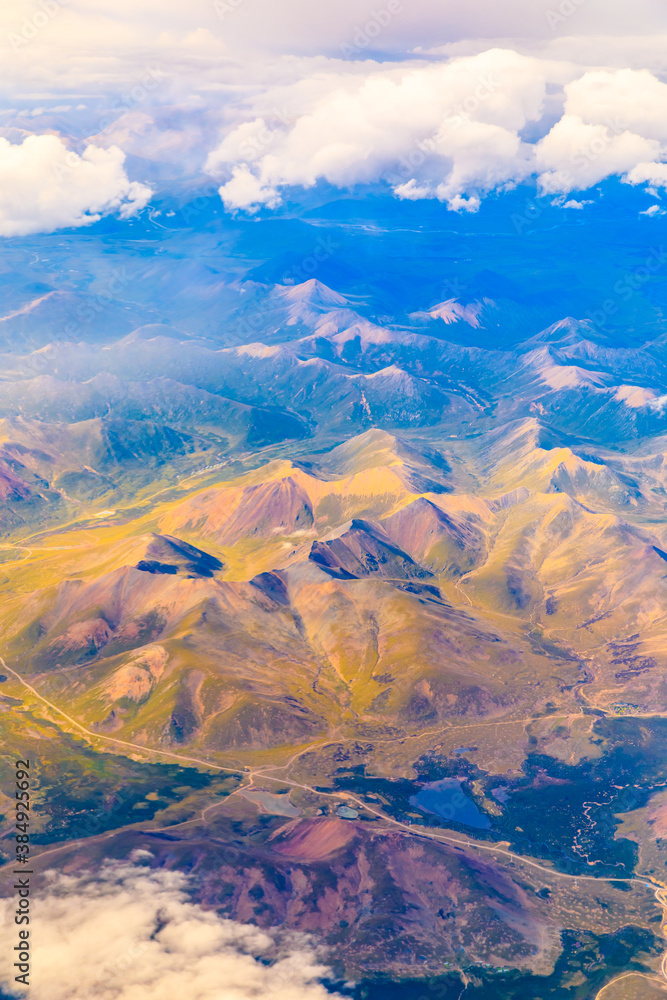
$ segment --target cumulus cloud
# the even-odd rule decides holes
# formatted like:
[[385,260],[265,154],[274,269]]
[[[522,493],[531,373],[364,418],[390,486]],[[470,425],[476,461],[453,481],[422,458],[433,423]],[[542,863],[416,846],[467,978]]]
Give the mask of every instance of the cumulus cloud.
[[[320,981],[329,971],[320,961],[310,940],[303,935],[282,938],[224,918],[189,901],[187,877],[177,872],[151,869],[137,862],[151,860],[147,852],[140,852],[134,863],[108,863],[98,872],[75,876],[53,875],[50,885],[41,896],[32,922],[33,951],[30,988],[19,987],[16,996],[30,996],[32,1000],[162,1000],[186,997],[190,1000],[273,1000],[332,1000]],[[12,901],[4,901],[5,928],[12,926]],[[3,985],[13,989],[16,984],[6,978]]]
[[526,172],[528,148],[518,135],[526,123],[540,118],[546,87],[545,73],[537,61],[506,50],[490,50],[477,56],[414,68],[372,69],[360,79],[358,73],[332,75],[327,91],[321,92],[295,121],[286,124],[260,116],[233,129],[207,159],[206,169],[212,176],[229,176],[220,187],[221,198],[229,209],[253,209],[262,204],[276,205],[282,189],[294,185],[309,187],[322,179],[339,186],[386,179],[402,197],[437,197],[455,207],[472,194],[515,180]]
[[587,124],[606,124],[617,132],[628,131],[638,134],[648,139],[667,143],[667,84],[663,83],[647,70],[624,69],[615,71],[592,71],[569,83],[565,88],[567,113],[578,117]]
[[[487,49],[493,39],[528,48],[539,40],[563,39],[567,56],[579,38],[587,65],[592,50],[598,53],[602,39],[618,39],[627,47],[629,38],[639,36],[638,49],[644,54],[656,37],[664,33],[664,5],[662,0],[575,0],[515,0],[503,4],[493,0],[467,0],[466,4],[428,0],[339,0],[315,5],[307,0],[191,0],[135,0],[131,3],[94,0],[79,3],[68,0],[15,0],[0,5],[0,41],[8,39],[6,58],[0,59],[0,74],[11,84],[18,71],[40,88],[49,83],[85,84],[98,88],[113,79],[125,86],[129,69],[143,66],[157,56],[176,71],[193,77],[217,66],[227,53],[266,54],[290,53],[334,55],[365,33],[367,38],[360,55],[376,52],[407,53],[415,48],[480,43]],[[381,31],[369,35],[365,28],[379,15]],[[665,42],[655,53],[656,63],[661,65]],[[217,44],[217,52],[207,50]]]
[[601,124],[587,124],[577,116],[566,114],[536,146],[536,161],[541,189],[547,193],[568,193],[573,190],[586,190],[611,175],[623,174],[632,169],[638,162],[660,156],[660,143],[627,130],[615,133],[612,126]]
[[667,212],[658,205],[654,204],[647,209],[639,213],[640,215],[644,215],[650,218],[667,214]]
[[68,149],[59,137],[52,135],[31,135],[18,145],[0,137],[0,236],[19,236],[41,232],[51,232],[59,228],[85,226],[112,212],[118,212],[122,218],[130,217],[146,205],[151,195],[151,189],[142,183],[129,181],[124,168],[125,154],[116,146],[105,149],[90,144],[80,155]]
[[[484,194],[536,177],[542,193],[560,196],[589,189],[610,176],[619,176],[628,183],[667,187],[667,86],[646,70],[590,71],[562,85],[563,67],[503,49],[492,49],[474,56],[413,67],[367,67],[364,72],[317,74],[308,100],[308,80],[301,82],[297,93],[306,106],[296,116],[259,114],[232,127],[207,159],[206,170],[221,181],[220,194],[227,209],[254,211],[261,206],[276,207],[289,186],[311,187],[321,179],[341,188],[359,183],[386,182],[401,199],[438,198],[455,211],[476,211]],[[556,122],[547,124],[559,89],[563,103]],[[282,89],[281,94],[293,111],[295,91]]]
[[654,188],[663,187],[667,187],[667,163],[661,162],[641,162],[632,168],[628,173],[625,179],[627,183],[634,185],[647,184]]
[[584,190],[612,175],[621,176],[631,184],[649,183],[655,186],[664,185],[667,174],[667,165],[661,162],[667,153],[667,86],[649,72],[625,69],[616,71],[591,71],[565,85],[564,115],[537,145],[536,155],[540,184],[545,191],[567,193],[573,189]]
[[[125,93],[111,127],[95,128],[92,99],[87,124],[73,130],[110,154],[113,145],[142,161],[143,179],[200,173],[204,161],[228,210],[250,210],[278,205],[289,187],[311,187],[321,179],[341,188],[364,182],[386,182],[399,199],[438,198],[454,210],[476,210],[485,193],[537,177],[544,192],[559,195],[588,188],[615,174],[632,183],[664,187],[661,171],[667,156],[667,85],[645,67],[662,70],[664,45],[662,0],[637,0],[630,9],[625,0],[514,0],[511,9],[492,0],[471,0],[465,5],[424,0],[379,0],[375,3],[346,0],[314,7],[303,0],[192,0],[187,6],[172,0],[90,0],[84,5],[66,0],[44,0],[39,11],[27,0],[0,9],[0,34],[11,40],[1,64],[11,93],[17,82],[39,102],[59,93],[101,95],[100,105],[115,93]],[[31,131],[69,133],[47,108],[39,125],[28,122],[25,109],[6,125]],[[82,219],[116,209],[112,208],[74,205]],[[78,187],[66,187],[52,199],[66,206]],[[137,188],[120,196],[124,206],[141,200]]]

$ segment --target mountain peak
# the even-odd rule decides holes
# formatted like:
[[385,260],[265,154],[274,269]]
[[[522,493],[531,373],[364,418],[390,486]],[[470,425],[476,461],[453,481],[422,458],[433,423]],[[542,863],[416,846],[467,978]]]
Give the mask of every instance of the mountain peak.
[[583,342],[590,341],[595,338],[595,329],[593,323],[587,319],[579,319],[569,316],[556,322],[526,341],[521,346],[553,345],[566,346],[578,345]]
[[543,347],[534,350],[525,356],[524,363],[529,367],[536,371],[541,381],[551,388],[556,390],[582,388],[597,389],[606,389],[608,385],[608,378],[602,373],[571,364],[564,364],[556,361],[548,347]]
[[214,556],[172,535],[152,532],[139,538],[132,552],[133,558],[137,558],[136,568],[141,571],[155,575],[183,575],[195,577],[210,577],[223,568],[223,564]]
[[493,304],[489,300],[473,301],[465,305],[454,297],[434,305],[427,310],[410,314],[410,319],[425,320],[440,320],[448,325],[463,321],[476,330],[480,326],[480,317],[485,305]]
[[308,303],[311,307],[332,308],[339,308],[349,305],[348,299],[314,277],[300,284],[296,285],[277,286],[278,293],[290,303]]

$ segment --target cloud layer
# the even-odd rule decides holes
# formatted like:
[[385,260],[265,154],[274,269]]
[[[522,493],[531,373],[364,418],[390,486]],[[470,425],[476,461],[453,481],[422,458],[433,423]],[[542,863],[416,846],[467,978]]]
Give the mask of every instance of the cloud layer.
[[[257,54],[340,55],[341,47],[353,45],[355,36],[367,32],[367,52],[405,53],[418,48],[479,42],[487,49],[493,39],[527,44],[579,37],[585,39],[589,54],[604,37],[626,41],[636,35],[651,40],[664,33],[664,6],[660,0],[587,0],[516,0],[502,5],[495,0],[437,0],[339,0],[335,3],[314,5],[304,0],[191,0],[186,5],[178,0],[136,0],[132,3],[101,0],[17,0],[0,6],[0,47],[5,40],[7,52],[0,64],[0,80],[4,72],[16,79],[16,68],[21,68],[25,79],[40,81],[42,87],[57,74],[65,74],[69,82],[127,80],[119,74],[138,60],[161,58],[177,72],[198,60],[215,44],[219,49],[214,55]],[[381,31],[365,30],[379,16]]]
[[[138,863],[108,864],[98,872],[75,876],[54,875],[49,890],[40,897],[31,936],[36,945],[32,962],[31,987],[16,994],[36,1000],[173,1000],[182,996],[192,1000],[278,1000],[331,1000],[331,996],[319,982],[327,973],[309,940],[302,935],[280,940],[255,928],[224,919],[188,901],[188,879],[177,871],[153,870]],[[12,901],[3,901],[5,930],[12,926]],[[151,860],[145,851],[134,861]],[[17,942],[10,941],[11,932],[4,935],[8,946]],[[7,976],[3,985],[15,986]]]
[[[663,184],[667,149],[667,86],[646,70],[588,71],[561,88],[559,119],[550,129],[547,123],[555,105],[554,95],[565,67],[507,50],[493,49],[474,56],[421,66],[381,68],[371,65],[364,74],[338,72],[300,85],[264,95],[265,104],[283,101],[283,108],[260,114],[232,128],[208,157],[206,171],[223,180],[219,194],[228,209],[253,211],[261,206],[276,207],[289,186],[311,187],[321,179],[342,188],[358,183],[385,181],[399,198],[437,198],[453,209],[476,210],[484,193],[535,177],[543,193],[558,195],[588,189],[609,176],[620,175],[630,183]],[[537,131],[538,141],[528,141],[527,128]],[[298,112],[293,111],[300,100],[305,106]]]
[[[0,150],[0,170],[8,192],[0,204],[0,233],[14,235],[83,224],[107,212],[132,212],[149,198],[145,182],[187,179],[195,184],[213,176],[229,211],[277,207],[290,189],[308,188],[323,180],[340,188],[367,182],[386,184],[399,199],[437,198],[455,210],[476,210],[485,194],[534,178],[541,192],[564,200],[571,192],[586,191],[611,175],[661,190],[667,157],[664,17],[660,0],[560,0],[469,1],[465,6],[448,0],[381,0],[368,4],[350,0],[314,7],[301,0],[192,0],[187,6],[172,0],[85,0],[18,0],[0,10],[0,47],[6,42],[0,70],[7,92],[16,94],[16,108],[0,112],[0,130],[13,144],[32,134],[31,146]],[[53,169],[62,157],[56,141],[81,149],[87,140],[83,171],[53,179]],[[128,180],[120,149],[132,159]],[[21,182],[24,166],[32,187]],[[56,95],[68,95],[55,109]]]
[[80,155],[69,149],[59,137],[52,135],[31,135],[15,145],[0,137],[0,236],[20,236],[40,232],[49,232],[66,227],[80,227],[96,221],[106,214],[116,211],[123,217],[129,217],[145,206],[151,195],[151,189],[143,184],[129,180],[124,169],[125,153],[115,145],[106,150],[90,144]]
[[536,147],[536,160],[540,172],[539,181],[544,191],[569,193],[572,189],[584,190],[612,175],[620,175],[630,183],[650,182],[663,185],[664,166],[661,161],[667,154],[667,86],[648,71],[629,70],[591,71],[566,86],[564,115]]
[[328,90],[315,96],[310,107],[292,123],[261,116],[234,129],[210,155],[205,168],[213,175],[231,169],[231,177],[221,186],[220,195],[229,209],[278,204],[281,189],[290,185],[313,186],[320,178],[338,186],[386,179],[401,197],[435,196],[455,206],[469,192],[485,191],[524,175],[529,168],[518,132],[528,123],[539,118],[544,102],[546,80],[539,63],[510,51],[492,50],[474,57],[407,69],[373,69],[360,79],[357,74],[332,76]]

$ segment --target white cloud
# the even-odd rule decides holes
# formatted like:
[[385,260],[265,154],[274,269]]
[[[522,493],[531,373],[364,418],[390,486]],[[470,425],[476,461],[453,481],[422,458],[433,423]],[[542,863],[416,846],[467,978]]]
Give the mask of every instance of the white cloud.
[[[207,160],[206,170],[222,180],[220,194],[227,208],[255,211],[261,205],[275,207],[288,186],[312,187],[320,178],[339,187],[384,180],[401,199],[438,198],[454,210],[476,211],[484,194],[537,176],[542,193],[560,195],[590,188],[613,175],[634,183],[667,186],[667,86],[646,70],[590,71],[562,84],[568,68],[503,49],[492,49],[477,55],[420,66],[380,68],[372,64],[304,79],[296,87],[269,88],[262,96],[263,112],[232,127]],[[563,107],[551,129],[545,120],[553,114],[559,89]],[[269,116],[267,109],[281,99],[291,112]],[[539,136],[537,142],[527,140],[526,126]],[[294,115],[296,95],[304,106]]]
[[[637,0],[630,6],[626,0],[580,0],[577,9],[555,26],[550,23],[549,14],[567,4],[568,0],[514,0],[509,3],[500,3],[496,0],[467,0],[466,4],[431,0],[402,0],[400,13],[389,20],[369,46],[370,50],[395,52],[471,39],[483,39],[489,48],[489,40],[550,39],[559,36],[567,38],[579,34],[595,39],[602,33],[614,36],[628,37],[639,31],[647,35],[664,31],[664,8],[659,0]],[[314,5],[305,0],[244,0],[222,23],[237,43],[283,51],[335,51],[341,42],[352,43],[356,33],[372,21],[374,12],[390,10],[387,0],[338,0],[334,3]]]
[[[612,174],[635,179],[639,165],[660,165],[667,157],[667,85],[645,67],[662,72],[665,42],[662,0],[576,0],[515,0],[509,5],[487,0],[440,4],[430,0],[343,0],[314,7],[305,0],[220,0],[221,18],[213,0],[117,0],[43,0],[39,11],[30,0],[0,6],[0,40],[12,38],[0,64],[15,105],[28,91],[43,108],[31,122],[28,109],[7,122],[8,128],[69,134],[66,118],[76,122],[78,111],[64,111],[57,122],[50,94],[63,109],[85,95],[89,108],[73,131],[106,150],[112,143],[142,161],[143,179],[197,173],[217,140],[206,167],[220,184],[222,200],[230,210],[275,206],[288,186],[309,187],[321,179],[341,187],[368,181],[387,181],[399,198],[437,197],[456,210],[474,210],[485,193],[539,175],[544,191],[559,194],[592,186]],[[94,121],[99,95],[120,101],[109,127]],[[474,104],[485,73],[497,77],[499,86]],[[455,109],[465,101],[471,106],[463,115]],[[373,61],[391,51],[393,61]]]
[[538,182],[545,193],[567,193],[573,190],[586,190],[611,175],[622,174],[632,169],[638,162],[659,156],[661,149],[659,142],[626,130],[617,132],[610,125],[585,123],[580,117],[566,113],[536,147],[536,165],[539,172]]
[[[594,64],[663,68],[665,36],[663,0],[585,0],[555,29],[549,24],[549,13],[571,0],[516,0],[502,5],[495,0],[469,0],[465,4],[427,0],[398,0],[399,9],[387,19],[390,4],[396,11],[397,0],[344,0],[314,5],[308,0],[220,0],[228,11],[220,18],[214,0],[117,0],[14,0],[0,5],[0,83],[13,95],[38,93],[46,98],[59,94],[75,97],[129,93],[153,66],[169,71],[175,95],[226,93],[242,84],[251,86],[308,76],[313,79],[326,60],[341,56],[373,19],[379,20],[381,28],[356,55],[361,60],[389,52],[407,61],[415,51],[467,56],[498,46],[586,68]],[[364,65],[350,60],[346,66]]]
[[270,183],[253,174],[246,164],[233,167],[231,179],[219,189],[220,196],[226,208],[233,211],[239,207],[254,213],[262,204],[272,209],[279,204],[281,199],[277,188]]
[[588,124],[605,124],[616,134],[627,131],[638,134],[649,140],[667,142],[667,84],[663,83],[647,70],[624,69],[616,71],[590,71],[565,86],[566,112]]
[[[527,170],[527,148],[518,135],[526,123],[540,118],[546,87],[544,68],[536,61],[506,50],[490,50],[475,57],[416,67],[370,69],[360,80],[358,72],[332,74],[325,90],[319,80],[309,104],[292,124],[260,117],[233,128],[209,157],[205,169],[214,176],[228,175],[219,193],[228,207],[250,209],[260,204],[276,204],[281,189],[291,185],[310,187],[321,178],[337,186],[388,179],[401,197],[432,196],[448,202],[450,207],[468,205],[468,196],[515,180]],[[269,107],[275,94],[266,96]]]
[[[189,901],[187,877],[175,871],[149,869],[140,864],[107,864],[100,871],[77,876],[53,875],[50,885],[42,894],[31,918],[32,943],[31,986],[26,990],[19,986],[18,995],[37,1000],[169,1000],[182,997],[194,1000],[304,1000],[332,1000],[320,981],[327,973],[310,940],[303,935],[277,936],[224,918]],[[13,927],[16,935],[5,934],[6,948],[19,943],[18,930],[13,924],[14,905],[9,899],[0,906],[5,928]],[[16,987],[5,975],[4,986]],[[151,858],[146,852],[139,852],[145,861]]]
[[667,187],[667,163],[659,162],[640,162],[629,171],[625,179],[631,185],[648,184],[655,189],[662,187]]
[[667,152],[667,86],[646,70],[638,71],[625,69],[614,71],[590,71],[564,86],[565,102],[563,116],[537,145],[537,164],[541,173],[538,181],[546,192],[568,192],[575,189],[584,190],[612,175],[623,176],[631,184],[649,183],[664,186],[667,166],[660,162]]
[[667,214],[667,212],[663,209],[657,204],[654,204],[647,209],[640,212],[639,214],[647,216],[651,218],[653,217],[660,216]]
[[146,205],[152,191],[145,185],[129,180],[124,169],[125,154],[116,146],[105,150],[90,144],[80,155],[68,149],[59,137],[52,135],[32,135],[15,145],[0,137],[0,236],[14,236],[87,225],[112,212],[117,212],[126,219]]
[[[19,64],[30,78],[43,80],[56,70],[106,81],[140,56],[144,61],[171,47],[175,67],[183,66],[194,51],[201,54],[213,40],[220,53],[260,53],[337,54],[341,45],[350,44],[378,12],[389,12],[390,0],[342,0],[314,5],[305,0],[218,0],[219,17],[214,0],[136,0],[113,3],[105,0],[43,0],[41,5],[30,0],[0,4],[0,40],[13,34],[24,41],[7,45],[9,61],[2,59],[2,67],[9,75]],[[644,38],[643,48],[664,31],[664,6],[661,0],[595,0],[516,0],[502,4],[495,0],[467,0],[466,4],[429,0],[400,0],[396,14],[380,17],[382,31],[372,38],[366,51],[405,53],[413,49],[480,41],[488,49],[495,39],[529,44],[561,38],[569,47],[579,39],[597,55],[601,36],[626,42],[636,34]],[[549,15],[568,5],[575,10],[554,26]],[[124,84],[128,77],[116,76]]]

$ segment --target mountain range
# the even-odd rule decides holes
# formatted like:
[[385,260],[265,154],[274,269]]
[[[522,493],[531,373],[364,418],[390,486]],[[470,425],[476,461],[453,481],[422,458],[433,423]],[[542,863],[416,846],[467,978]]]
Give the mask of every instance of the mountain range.
[[[667,332],[660,319],[664,289],[659,273],[637,291],[629,336],[590,308],[573,317],[558,308],[586,300],[560,265],[551,291],[527,289],[526,275],[481,268],[464,279],[433,274],[457,263],[444,245],[437,259],[403,248],[404,276],[392,260],[395,233],[380,215],[374,229],[356,219],[357,204],[339,204],[339,217],[260,224],[276,254],[257,260],[251,223],[222,225],[203,210],[196,253],[174,252],[185,237],[175,215],[156,244],[133,222],[114,236],[117,258],[110,284],[104,224],[91,231],[86,278],[51,288],[37,242],[29,238],[2,280],[0,415],[0,560],[1,710],[8,729],[19,719],[37,758],[55,738],[77,765],[46,781],[37,825],[44,845],[61,839],[68,865],[93,863],[100,850],[151,849],[161,861],[197,871],[199,899],[245,922],[317,933],[341,955],[340,975],[469,975],[471,967],[576,988],[575,940],[587,933],[597,962],[630,926],[645,968],[659,955],[650,898],[640,900],[631,879],[664,863],[663,839],[622,834],[623,824],[656,824],[664,766],[667,443]],[[214,795],[186,774],[167,803],[158,787],[128,806],[123,782],[144,789],[146,758],[231,777]],[[66,825],[101,767],[100,826],[81,839]],[[326,238],[340,243],[309,278],[309,247]],[[67,234],[54,250],[61,274],[78,267]],[[601,876],[587,904],[566,879]],[[388,267],[359,278],[375,240]],[[546,832],[539,818],[546,802],[554,819]],[[415,247],[424,245],[416,206]],[[27,281],[31,253],[41,274]],[[434,790],[450,798],[433,812]],[[483,230],[465,236],[481,245]]]

